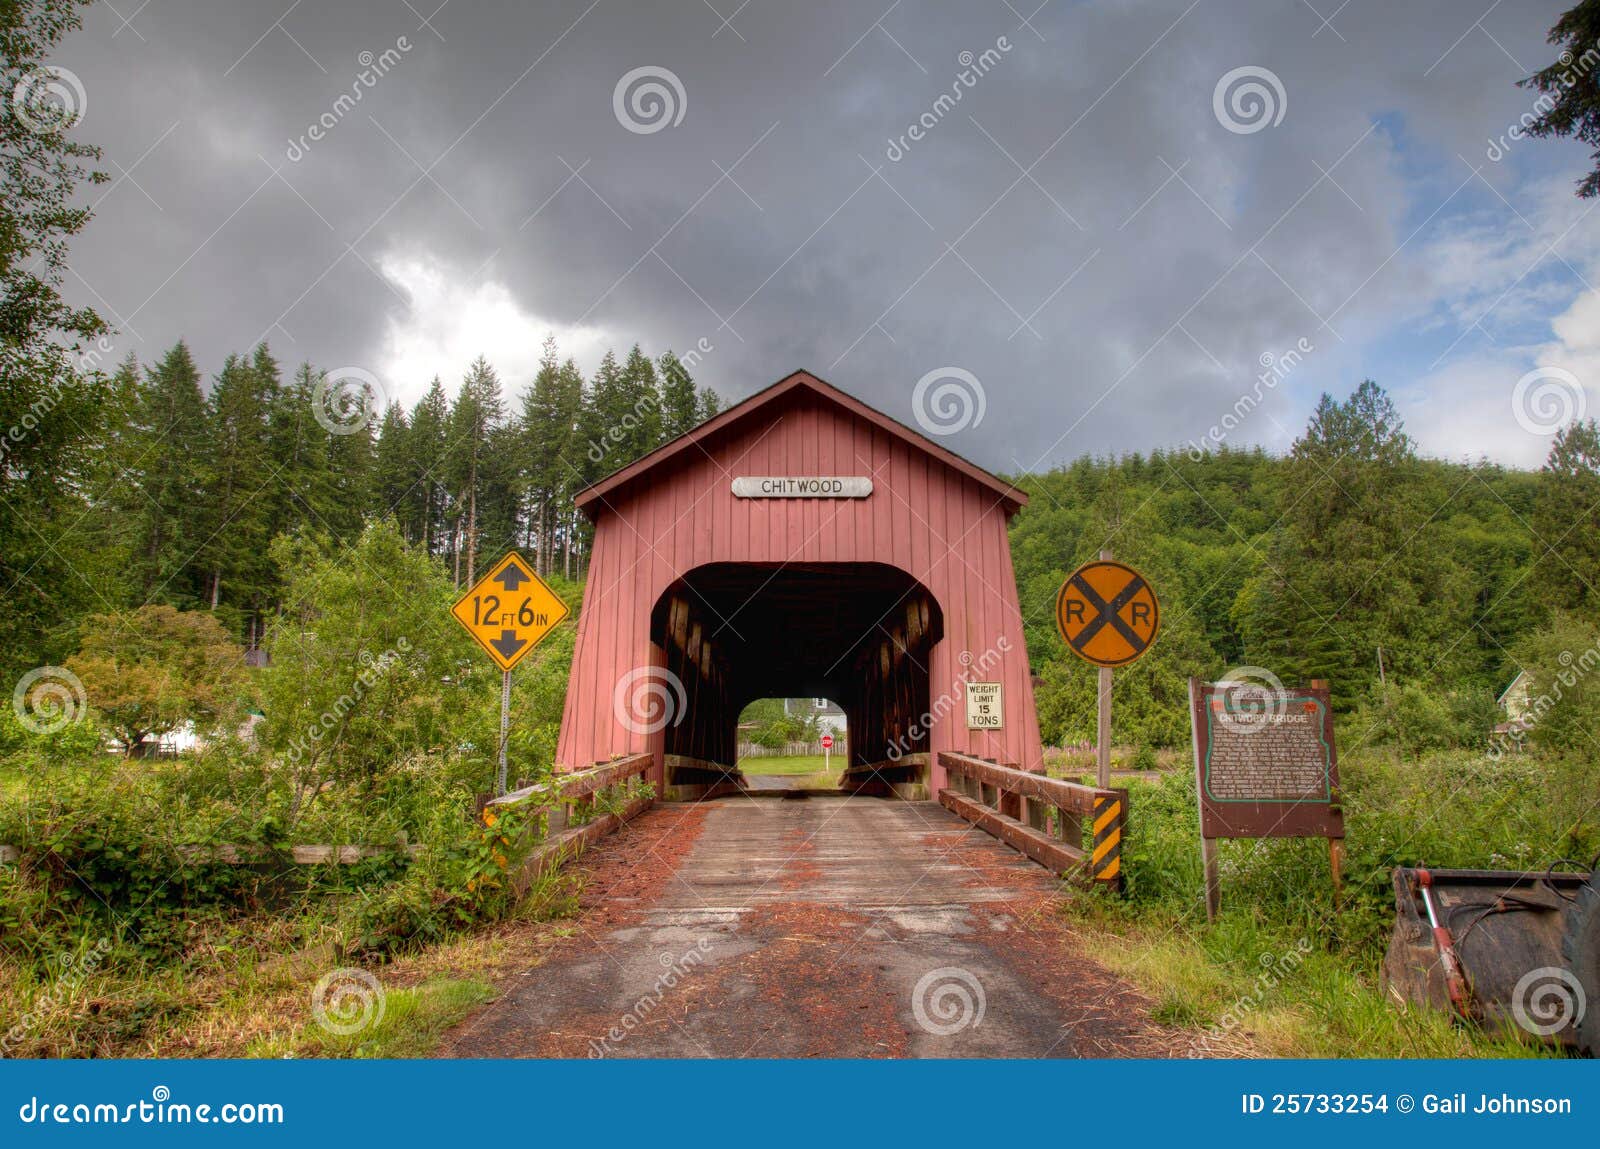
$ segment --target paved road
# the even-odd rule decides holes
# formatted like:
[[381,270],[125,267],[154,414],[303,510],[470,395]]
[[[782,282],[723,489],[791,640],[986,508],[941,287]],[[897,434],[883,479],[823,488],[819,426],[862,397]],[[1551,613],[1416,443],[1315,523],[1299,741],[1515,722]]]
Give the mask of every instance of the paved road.
[[1082,954],[1056,914],[1057,886],[1045,871],[933,803],[838,797],[787,798],[738,796],[692,805],[659,805],[583,859],[588,878],[575,933],[451,1036],[445,1052],[459,1056],[784,1057],[995,1057],[1172,1056],[1184,1052],[1178,1036],[1147,1021],[1149,1001]]

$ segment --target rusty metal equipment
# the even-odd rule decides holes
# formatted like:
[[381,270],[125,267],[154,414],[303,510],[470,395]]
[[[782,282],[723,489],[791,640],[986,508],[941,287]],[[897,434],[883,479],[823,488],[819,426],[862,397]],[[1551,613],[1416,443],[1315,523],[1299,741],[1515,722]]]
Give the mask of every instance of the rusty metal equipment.
[[1393,873],[1397,918],[1383,967],[1384,988],[1397,1000],[1428,1005],[1489,1028],[1497,1028],[1589,1056],[1600,1056],[1600,876],[1592,862],[1585,873],[1559,862],[1543,872],[1398,868]]

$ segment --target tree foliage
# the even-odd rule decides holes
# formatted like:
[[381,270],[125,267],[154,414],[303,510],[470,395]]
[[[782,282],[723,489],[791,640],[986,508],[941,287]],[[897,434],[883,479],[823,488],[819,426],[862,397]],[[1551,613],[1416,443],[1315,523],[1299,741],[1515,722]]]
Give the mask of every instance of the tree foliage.
[[1578,181],[1577,195],[1586,199],[1600,193],[1600,0],[1584,0],[1564,13],[1550,29],[1546,41],[1561,48],[1557,60],[1520,82],[1519,86],[1541,92],[1534,121],[1524,131],[1538,138],[1569,137],[1594,148],[1591,157],[1594,167]]
[[66,664],[81,680],[90,703],[119,738],[128,756],[140,754],[146,735],[164,735],[191,721],[201,734],[215,730],[239,718],[249,689],[242,650],[229,639],[213,615],[204,611],[181,611],[166,605],[148,605],[135,611],[93,616],[86,621],[83,647]]

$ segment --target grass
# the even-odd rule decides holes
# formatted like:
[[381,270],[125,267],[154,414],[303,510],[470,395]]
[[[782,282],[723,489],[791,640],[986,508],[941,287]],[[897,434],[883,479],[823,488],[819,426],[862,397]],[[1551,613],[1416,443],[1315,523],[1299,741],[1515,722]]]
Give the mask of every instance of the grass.
[[[736,767],[746,775],[769,776],[783,776],[819,773],[825,772],[823,755],[811,756],[781,756],[746,758],[739,760]],[[829,769],[836,773],[840,772],[843,766],[839,755],[833,755]]]
[[1319,839],[1220,842],[1223,912],[1215,924],[1205,918],[1193,779],[1185,771],[1132,781],[1124,863],[1130,885],[1123,899],[1082,892],[1068,899],[1065,911],[1087,953],[1140,986],[1155,1003],[1154,1019],[1192,1031],[1195,1055],[1317,1057],[1504,1057],[1545,1055],[1548,1051],[1510,1036],[1459,1026],[1442,1013],[1385,997],[1378,975],[1394,918],[1390,873],[1399,865],[1541,870],[1556,857],[1592,857],[1600,843],[1600,826],[1589,806],[1600,787],[1600,764],[1512,755],[1495,764],[1471,752],[1442,752],[1404,759],[1381,753],[1352,753],[1341,758],[1348,852],[1345,895],[1336,907],[1329,880],[1326,845]]
[[[5,1003],[0,1035],[9,1035],[6,1053],[22,1057],[424,1057],[434,1053],[447,1031],[497,994],[494,987],[539,965],[548,949],[572,931],[562,918],[575,908],[576,880],[568,874],[549,875],[507,920],[448,935],[431,945],[413,947],[387,962],[359,962],[339,950],[340,931],[328,906],[267,908],[199,925],[178,961],[154,961],[121,944],[102,961],[83,966],[87,943],[65,964],[58,953],[44,963],[16,960],[0,950],[0,1001]],[[383,1004],[347,1035],[321,1025],[313,1005],[323,980],[355,989],[352,997],[322,996],[334,1022],[363,1020],[359,1003],[373,991],[352,969],[358,966],[374,979]]]

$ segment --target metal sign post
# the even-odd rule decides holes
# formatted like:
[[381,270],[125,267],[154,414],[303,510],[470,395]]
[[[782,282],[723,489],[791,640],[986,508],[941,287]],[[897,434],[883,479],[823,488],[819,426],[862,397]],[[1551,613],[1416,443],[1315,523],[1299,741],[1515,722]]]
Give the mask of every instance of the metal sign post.
[[821,746],[824,751],[825,765],[825,771],[830,770],[831,756],[831,750],[833,746],[833,739],[831,734],[824,734],[821,739]]
[[501,707],[496,782],[496,796],[504,795],[507,791],[507,748],[510,720],[511,681],[512,675],[510,668],[502,671]]
[[1128,665],[1139,658],[1152,644],[1160,625],[1159,604],[1151,587],[1139,572],[1112,559],[1110,550],[1101,550],[1098,561],[1082,565],[1064,582],[1058,594],[1056,609],[1058,631],[1076,655],[1099,667],[1097,697],[1097,785],[1103,789],[1110,786],[1113,667]]

